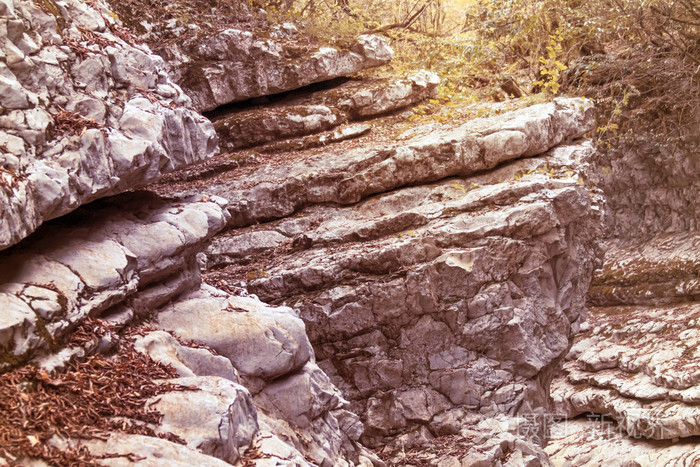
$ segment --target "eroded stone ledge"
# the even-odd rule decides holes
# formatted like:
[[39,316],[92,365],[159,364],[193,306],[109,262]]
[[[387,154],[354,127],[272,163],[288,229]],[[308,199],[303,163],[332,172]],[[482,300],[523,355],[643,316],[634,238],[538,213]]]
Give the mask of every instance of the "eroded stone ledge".
[[[18,246],[1,255],[2,269],[0,273],[0,300],[2,304],[2,367],[17,364],[41,350],[55,350],[59,342],[84,318],[111,312],[110,308],[120,305],[129,308],[127,315],[133,317],[135,313],[146,314],[154,309],[144,306],[166,301],[182,291],[181,282],[193,287],[200,281],[194,257],[205,241],[225,225],[228,216],[222,204],[210,201],[176,202],[163,200],[149,194],[139,192],[100,202],[82,209],[67,218],[55,221]],[[160,289],[156,297],[145,301],[138,294],[143,290],[147,295],[158,285]]]
[[210,157],[217,151],[217,139],[211,123],[189,108],[191,102],[165,74],[163,61],[145,47],[127,42],[120,26],[98,2],[93,7],[76,0],[61,1],[52,15],[26,0],[9,0],[3,3],[3,16],[16,27],[0,45],[3,60],[0,64],[0,167],[0,249],[6,248],[30,234],[44,221],[61,216],[92,200],[122,192],[155,180],[163,174]]

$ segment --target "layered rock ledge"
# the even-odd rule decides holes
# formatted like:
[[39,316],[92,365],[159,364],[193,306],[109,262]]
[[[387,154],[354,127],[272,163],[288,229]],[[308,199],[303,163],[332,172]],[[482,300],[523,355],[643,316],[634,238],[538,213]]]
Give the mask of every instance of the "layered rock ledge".
[[307,85],[353,74],[364,69],[386,64],[393,58],[393,51],[384,39],[378,36],[368,35],[359,36],[353,43],[336,46],[305,47],[300,50],[295,43],[298,34],[292,25],[284,34],[265,39],[250,31],[231,28],[204,35],[199,35],[160,52],[168,63],[171,76],[185,91],[199,111],[213,110],[222,105],[300,88]]
[[638,245],[622,248],[614,248],[608,254],[603,270],[597,275],[590,292],[591,300],[599,306],[591,308],[588,329],[578,337],[564,369],[564,376],[555,382],[552,391],[558,411],[570,417],[585,413],[597,413],[610,417],[630,436],[659,440],[690,437],[700,435],[698,404],[700,400],[697,350],[698,346],[700,307],[698,300],[698,278],[700,237],[696,231],[682,234],[665,234]]
[[61,216],[92,200],[124,191],[155,180],[163,174],[212,156],[216,150],[216,135],[210,122],[187,107],[190,101],[166,75],[162,59],[150,53],[147,47],[135,44],[126,31],[103,9],[94,9],[77,0],[70,0],[42,8],[29,1],[9,0],[2,3],[0,10],[7,32],[0,47],[0,152],[0,249],[6,248],[30,234],[44,221]]
[[[329,89],[309,90],[300,94],[292,94],[272,104],[227,113],[224,108],[220,111],[223,115],[212,114],[222,149],[232,151],[237,149],[325,131],[339,126],[349,121],[365,120],[402,109],[429,98],[436,96],[440,79],[436,74],[422,70],[400,79],[390,78],[360,79],[352,80]],[[326,141],[320,140],[321,145]]]
[[4,368],[21,363],[41,350],[45,352],[59,350],[61,341],[85,318],[114,314],[127,321],[136,317],[150,315],[155,307],[165,304],[175,296],[196,286],[200,279],[195,256],[205,241],[226,224],[227,213],[219,203],[203,201],[186,203],[165,201],[146,193],[136,193],[125,197],[101,202],[79,210],[69,217],[48,225],[20,245],[0,256],[3,267],[0,273],[0,299],[2,310],[0,365]]
[[293,158],[284,154],[278,159],[270,157],[265,165],[255,164],[238,168],[225,166],[208,176],[196,173],[197,180],[174,188],[167,184],[161,187],[151,187],[161,192],[192,195],[206,185],[207,192],[228,199],[231,216],[230,227],[241,227],[290,215],[307,205],[323,203],[351,204],[369,196],[389,191],[403,186],[432,183],[451,176],[464,176],[491,169],[506,161],[540,154],[557,145],[578,137],[591,130],[593,122],[593,107],[591,102],[583,99],[558,99],[551,103],[536,105],[488,119],[477,119],[456,128],[445,126],[426,135],[396,141],[377,147],[362,145],[347,151],[321,151],[313,154],[295,153]]

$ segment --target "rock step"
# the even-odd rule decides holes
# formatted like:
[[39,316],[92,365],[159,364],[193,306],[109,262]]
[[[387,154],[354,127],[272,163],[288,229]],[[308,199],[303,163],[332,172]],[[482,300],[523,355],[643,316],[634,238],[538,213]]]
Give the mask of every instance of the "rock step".
[[601,272],[596,276],[589,292],[589,300],[593,305],[602,306],[631,305],[662,305],[690,301],[700,301],[700,232],[695,230],[658,235],[649,240],[620,247],[613,246],[606,254],[605,262]]
[[592,307],[585,330],[577,337],[561,376],[552,385],[552,395],[559,412],[571,417],[588,412],[595,412],[616,421],[620,428],[631,436],[658,439],[684,438],[700,435],[700,372],[698,368],[700,361],[700,304],[697,300],[699,265],[697,251],[700,238],[695,230],[683,233],[664,234],[626,248],[614,247],[609,251],[602,269],[598,273],[589,292],[590,302],[615,305]]
[[630,436],[654,439],[670,439],[700,435],[700,412],[697,405],[700,400],[700,381],[698,344],[700,340],[700,331],[697,327],[700,317],[700,303],[689,303],[662,307],[626,307],[594,308],[590,310],[591,328],[579,337],[569,356],[572,360],[565,364],[563,375],[552,383],[552,394],[558,413],[571,417],[588,412],[602,414],[617,422]]
[[451,176],[464,176],[493,168],[504,161],[541,154],[557,145],[580,136],[593,128],[593,107],[591,102],[583,99],[558,99],[551,103],[533,106],[487,119],[477,119],[456,128],[443,128],[425,135],[379,147],[365,142],[365,146],[342,152],[324,152],[311,155],[295,154],[291,160],[284,159],[268,165],[247,167],[226,171],[196,184],[169,188],[181,194],[196,192],[200,184],[207,186],[207,191],[227,199],[232,216],[230,227],[241,227],[290,215],[307,205],[325,203],[351,204],[369,196],[409,185],[432,183]]
[[[347,403],[325,373],[317,365],[303,323],[289,307],[270,307],[253,297],[233,296],[209,286],[204,285],[159,310],[151,326],[159,330],[137,339],[136,346],[157,360],[175,367],[184,378],[174,383],[190,386],[190,378],[199,377],[204,385],[219,385],[219,375],[245,387],[242,396],[225,398],[229,401],[243,398],[240,406],[247,416],[232,416],[228,431],[220,429],[219,418],[212,415],[201,395],[177,392],[153,402],[153,407],[166,415],[161,425],[161,430],[190,435],[195,446],[206,453],[231,461],[237,460],[245,450],[237,447],[243,445],[279,456],[286,451],[292,465],[305,457],[317,464],[345,462],[372,455],[356,443],[363,429],[358,417],[347,410]],[[236,440],[235,446],[226,450],[216,449],[216,444],[202,442],[202,436],[219,439],[221,432]],[[185,349],[164,330],[187,342],[192,342],[214,351],[216,356],[202,349]],[[272,445],[252,438],[258,432],[268,433],[276,440]],[[252,463],[255,458],[250,452],[246,454]],[[221,457],[222,451],[234,457]],[[230,381],[222,383],[231,386]]]
[[[388,63],[393,57],[393,51],[382,37],[371,35],[360,35],[356,41],[338,47],[328,46],[299,48],[294,42],[297,36],[296,29],[289,31],[288,37],[264,38],[260,33],[231,28],[200,37],[195,37],[178,43],[160,52],[168,63],[170,75],[192,99],[195,108],[201,112],[210,111],[227,104],[279,93],[344,76],[348,76],[363,70]],[[293,49],[294,56],[289,55]]]
[[587,420],[568,420],[552,425],[552,436],[545,450],[553,465],[603,465],[610,464],[613,452],[615,465],[654,466],[687,466],[700,464],[700,449],[695,441],[686,442],[666,441],[650,441],[643,438],[631,438],[607,417],[592,416]]

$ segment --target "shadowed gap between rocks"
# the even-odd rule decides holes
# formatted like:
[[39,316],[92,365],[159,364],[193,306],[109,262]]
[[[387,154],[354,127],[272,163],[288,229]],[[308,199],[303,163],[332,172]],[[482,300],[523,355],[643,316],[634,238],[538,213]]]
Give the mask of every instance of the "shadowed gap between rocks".
[[214,122],[232,114],[255,108],[262,108],[287,101],[312,97],[315,93],[336,88],[352,80],[352,78],[344,77],[339,77],[333,79],[312,84],[296,89],[279,93],[226,104],[209,111],[202,112],[202,115]]

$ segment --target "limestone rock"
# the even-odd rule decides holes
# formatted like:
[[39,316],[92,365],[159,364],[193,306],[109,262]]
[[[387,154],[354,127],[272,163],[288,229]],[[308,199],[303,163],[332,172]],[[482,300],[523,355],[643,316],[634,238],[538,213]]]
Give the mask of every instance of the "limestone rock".
[[92,439],[83,441],[81,445],[86,447],[94,456],[110,455],[99,461],[100,465],[112,467],[124,467],[136,465],[143,467],[156,467],[161,466],[165,463],[175,467],[191,467],[195,465],[205,467],[224,467],[232,465],[217,458],[203,454],[189,447],[162,439],[148,436],[112,433],[107,440]]
[[238,461],[251,444],[254,436],[258,430],[257,413],[251,397],[246,389],[226,379],[215,377],[192,377],[170,380],[174,384],[181,385],[193,389],[186,391],[172,391],[155,397],[147,403],[147,408],[163,414],[163,418],[159,425],[158,430],[165,433],[176,433],[187,442],[187,446],[200,452],[223,460],[232,464]]
[[293,447],[283,441],[273,433],[269,429],[263,421],[261,424],[261,430],[257,433],[252,446],[250,450],[246,452],[244,460],[249,464],[258,467],[311,467],[312,465],[305,459],[303,455]]
[[671,466],[694,465],[700,462],[700,449],[695,442],[649,441],[642,438],[630,438],[610,420],[602,419],[598,416],[585,420],[568,420],[554,425],[552,429],[552,437],[545,451],[554,465],[605,465],[610,463],[613,452],[615,465],[646,466]]
[[[282,449],[273,456],[289,459],[291,466],[300,452],[302,458],[312,459],[316,465],[353,465],[364,451],[357,442],[363,430],[359,417],[347,410],[348,404],[326,375],[313,361],[313,351],[306,335],[303,322],[288,307],[269,307],[253,297],[233,296],[205,285],[200,290],[187,295],[162,309],[157,316],[157,325],[174,333],[183,338],[207,345],[231,361],[240,374],[242,381],[254,395],[254,403],[257,408],[261,431],[275,435],[274,443],[258,436],[250,452],[267,452],[271,449]],[[245,458],[254,461],[257,457],[247,453]],[[174,394],[170,397],[188,397]],[[150,340],[160,335],[145,338]]]
[[338,106],[349,113],[351,118],[355,119],[376,116],[409,106],[427,98],[436,96],[440,78],[434,73],[422,70],[403,79],[391,82],[384,82],[350,93],[339,102]]
[[596,305],[606,306],[619,305],[662,305],[688,301],[700,296],[700,231],[687,231],[680,233],[669,233],[656,236],[651,240],[630,242],[622,248],[614,247],[606,254],[606,267],[592,285],[589,295],[591,302]]
[[261,152],[271,153],[284,151],[297,150],[302,150],[326,146],[330,144],[360,137],[368,134],[372,128],[372,124],[360,123],[355,123],[342,126],[333,131],[326,132],[321,134],[308,136],[301,138],[269,144],[261,148]]
[[173,332],[180,337],[207,345],[232,362],[234,367],[245,377],[269,380],[288,374],[303,367],[311,357],[313,351],[306,335],[304,324],[291,309],[284,307],[270,307],[253,298],[230,296],[210,287],[203,288],[164,308],[157,314],[157,324],[162,329]]
[[696,303],[653,307],[622,307],[592,308],[590,316],[592,328],[582,334],[572,351],[572,360],[565,365],[565,376],[555,381],[552,393],[558,413],[571,417],[588,412],[603,414],[616,421],[629,435],[657,439],[670,439],[700,434],[700,414],[696,405],[700,401],[697,347],[700,333],[694,326],[700,306]]
[[631,436],[660,440],[689,437],[700,434],[700,415],[697,404],[700,400],[700,373],[697,369],[700,356],[697,351],[700,340],[697,318],[700,306],[697,301],[698,233],[692,232],[663,234],[642,243],[638,242],[624,248],[612,246],[607,255],[603,267],[597,274],[589,294],[591,301],[601,306],[591,308],[589,322],[585,331],[578,336],[562,375],[553,385],[552,393],[557,411],[568,417],[590,412],[601,414],[616,422],[620,429]]
[[[200,279],[194,258],[196,252],[206,240],[226,224],[226,214],[222,205],[209,201],[180,202],[166,201],[144,193],[135,193],[115,199],[110,199],[80,210],[67,218],[55,221],[17,248],[0,255],[3,267],[0,271],[0,300],[3,310],[0,328],[1,366],[14,365],[31,356],[39,349],[54,350],[62,339],[84,318],[111,312],[113,308],[126,305],[138,314],[146,315],[153,305],[161,305],[182,291],[182,284],[189,286]],[[155,287],[159,294],[150,294]]]
[[405,442],[406,436],[399,438],[382,450],[390,465],[407,465],[452,466],[481,466],[536,467],[552,465],[544,451],[537,445],[527,440],[528,425],[521,420],[506,417],[486,418],[471,416],[462,420],[464,427],[457,433],[439,436],[431,440],[429,444],[418,445]]
[[[486,174],[389,191],[348,207],[317,205],[304,208],[293,217],[234,231],[214,239],[208,251],[209,280],[243,284],[264,301],[289,304],[299,311],[322,367],[367,425],[362,440],[372,445],[414,429],[417,425],[431,427],[444,411],[457,407],[487,414],[511,414],[541,410],[548,405],[547,388],[557,362],[568,352],[570,340],[584,316],[584,299],[595,260],[600,208],[581,185],[569,162],[595,150],[586,143],[558,149],[545,156],[511,163]],[[390,188],[395,172],[386,171],[375,182]]]
[[345,116],[340,112],[323,105],[301,105],[272,109],[266,108],[240,112],[217,121],[214,126],[221,137],[222,146],[228,150],[233,150],[243,147],[257,145],[277,140],[320,132],[340,125],[346,121]]
[[609,206],[609,238],[644,240],[652,236],[664,233],[679,233],[696,230],[700,227],[700,205],[697,201],[697,194],[700,190],[700,161],[697,157],[697,143],[669,146],[652,141],[644,135],[637,135],[636,141],[622,145],[598,156],[594,162],[596,169],[591,172],[592,181],[603,190]]
[[346,410],[348,403],[342,397],[340,392],[331,382],[327,375],[314,363],[308,362],[301,371],[267,385],[255,398],[256,406],[267,415],[263,416],[273,433],[282,439],[290,440],[297,449],[305,453],[307,458],[320,465],[332,465],[357,459],[362,450],[356,443],[362,434],[363,428],[358,416]]
[[214,355],[206,349],[189,347],[182,345],[169,333],[162,331],[155,331],[142,336],[136,336],[134,344],[135,349],[150,356],[154,360],[173,367],[177,370],[179,376],[184,378],[198,376],[217,376],[238,383],[239,378],[229,359],[222,356]]
[[88,7],[78,0],[69,0],[56,7],[55,15],[47,13],[30,1],[12,0],[5,12],[6,19],[24,25],[16,34],[7,34],[0,46],[0,53],[7,57],[0,65],[0,104],[4,109],[0,118],[0,249],[6,248],[30,234],[44,221],[63,215],[92,200],[121,192],[152,181],[177,168],[200,161],[214,154],[217,149],[216,135],[210,122],[189,109],[189,101],[167,77],[162,60],[144,47],[131,44],[120,38],[119,25],[98,3]]
[[477,119],[456,128],[443,128],[405,141],[397,141],[384,147],[360,147],[349,151],[336,153],[329,151],[267,165],[220,171],[191,187],[179,186],[169,192],[194,195],[200,183],[211,193],[227,199],[232,216],[230,227],[241,227],[290,215],[304,206],[321,203],[351,204],[369,196],[409,185],[431,183],[452,176],[465,176],[491,169],[506,161],[540,154],[566,141],[579,137],[593,127],[593,108],[591,102],[583,99],[558,99],[551,103],[533,106],[487,119]]

